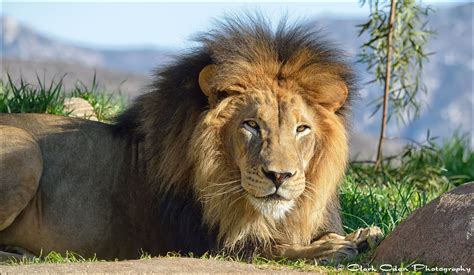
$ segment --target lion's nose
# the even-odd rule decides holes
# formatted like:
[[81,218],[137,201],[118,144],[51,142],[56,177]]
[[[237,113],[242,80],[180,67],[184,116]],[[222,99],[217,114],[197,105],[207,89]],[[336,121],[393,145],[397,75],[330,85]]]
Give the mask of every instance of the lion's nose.
[[288,179],[296,174],[296,172],[293,173],[289,172],[284,172],[266,171],[266,170],[262,168],[264,175],[274,183],[277,189]]

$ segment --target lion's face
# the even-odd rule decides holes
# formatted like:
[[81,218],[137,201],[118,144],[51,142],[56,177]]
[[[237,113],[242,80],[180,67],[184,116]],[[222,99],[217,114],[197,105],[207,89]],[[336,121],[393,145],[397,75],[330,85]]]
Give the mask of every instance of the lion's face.
[[234,160],[240,170],[242,187],[247,193],[246,197],[255,208],[264,214],[279,218],[292,208],[296,199],[302,194],[305,188],[305,170],[314,153],[316,139],[315,130],[316,125],[312,122],[313,114],[301,97],[297,94],[285,93],[278,94],[273,91],[261,89],[248,92],[243,105],[233,119],[230,136],[232,141]]
[[[203,160],[203,168],[207,168],[206,162],[211,163],[220,158],[224,159],[228,166],[239,172],[238,180],[236,174],[227,176],[224,170],[216,173],[222,179],[214,179],[218,185],[206,184],[199,188],[201,193],[206,193],[204,197],[216,199],[221,194],[233,194],[238,193],[237,198],[243,197],[256,210],[265,216],[280,219],[294,207],[298,207],[300,199],[314,200],[309,194],[316,192],[311,179],[307,178],[309,168],[321,154],[320,149],[326,146],[330,136],[336,136],[335,141],[339,142],[341,130],[334,130],[341,126],[335,114],[347,97],[347,88],[341,80],[325,72],[317,74],[312,71],[296,74],[291,77],[279,78],[272,74],[265,72],[256,77],[250,75],[235,77],[225,75],[225,70],[215,65],[209,65],[202,70],[199,77],[200,88],[208,97],[210,108],[203,126],[219,129],[222,146],[218,154],[207,155],[207,160]],[[237,200],[229,197],[231,205]],[[216,74],[217,70],[222,70],[223,74]],[[341,158],[345,158],[345,154],[341,154]],[[200,135],[205,138],[210,135]]]

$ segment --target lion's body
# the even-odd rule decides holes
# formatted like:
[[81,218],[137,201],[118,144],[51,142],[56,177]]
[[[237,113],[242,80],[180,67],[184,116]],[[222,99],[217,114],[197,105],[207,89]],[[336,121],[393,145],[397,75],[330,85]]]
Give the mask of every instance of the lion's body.
[[[245,252],[293,258],[328,258],[339,259],[356,255],[358,244],[380,234],[372,230],[358,231],[344,239],[339,211],[338,188],[348,159],[347,116],[353,91],[351,70],[339,57],[338,52],[316,37],[309,27],[281,25],[274,33],[264,21],[230,19],[217,30],[200,37],[202,47],[182,57],[159,72],[150,92],[138,98],[132,106],[120,116],[114,126],[80,120],[41,115],[4,115],[0,117],[0,125],[5,136],[15,127],[16,138],[1,140],[0,157],[15,159],[23,147],[8,140],[22,140],[36,158],[36,172],[30,177],[23,177],[31,163],[22,158],[23,165],[3,165],[0,169],[10,171],[10,180],[1,179],[0,200],[9,212],[0,208],[0,245],[18,246],[34,253],[70,250],[87,256],[94,253],[103,258],[134,258],[143,250],[154,255],[174,251],[199,254],[209,251]],[[13,197],[26,193],[31,192],[27,207],[11,202]]]
[[[139,173],[133,169],[140,166],[137,156],[139,149],[123,138],[113,134],[112,126],[100,123],[51,115],[21,114],[19,115],[0,115],[0,152],[2,164],[6,166],[0,175],[0,200],[3,204],[0,208],[0,215],[15,207],[12,203],[16,198],[12,196],[21,180],[12,183],[11,179],[25,173],[25,168],[6,158],[4,154],[9,142],[14,138],[17,143],[31,136],[38,144],[42,153],[42,172],[38,187],[28,191],[31,197],[27,205],[15,219],[0,234],[0,244],[20,247],[37,255],[41,253],[73,251],[91,257],[95,254],[100,258],[107,259],[137,258],[142,250],[156,254],[179,250],[200,252],[211,249],[211,243],[204,243],[205,236],[199,236],[199,227],[193,228],[177,228],[172,218],[157,212],[152,212],[150,202],[152,196],[143,182]],[[185,206],[180,215],[191,221],[195,219],[194,223],[199,224],[198,211],[192,202],[188,205],[181,203],[187,200],[176,200],[176,204],[167,200],[161,205],[169,210]],[[172,234],[180,232],[184,234],[187,229],[198,238],[194,241],[185,238],[173,239]],[[32,152],[27,151],[25,155],[29,163],[34,161]],[[25,147],[17,146],[17,154]],[[167,225],[158,221],[168,219]],[[13,132],[14,128],[25,130]]]
[[[6,125],[23,129],[35,139],[43,153],[43,171],[38,188],[28,205],[9,227],[0,233],[0,243],[19,246],[36,254],[52,251],[80,251],[90,257],[95,252],[102,256],[107,256],[107,250],[116,251],[117,256],[128,253],[126,248],[133,248],[129,240],[137,239],[133,232],[127,237],[125,215],[129,211],[121,200],[127,187],[126,154],[124,140],[112,137],[110,126],[103,124],[54,116],[28,115],[0,115],[0,125]],[[3,177],[9,172],[14,177],[22,167],[12,167],[7,171],[2,171]],[[6,182],[3,178],[0,185],[4,190]],[[2,129],[2,131],[11,131],[11,129]],[[3,209],[9,205],[2,205]],[[119,211],[123,215],[116,215]]]

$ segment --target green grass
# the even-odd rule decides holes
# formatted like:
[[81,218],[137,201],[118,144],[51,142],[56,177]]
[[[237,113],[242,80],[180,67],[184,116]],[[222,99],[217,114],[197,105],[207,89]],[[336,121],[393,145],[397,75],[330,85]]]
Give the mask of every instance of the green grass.
[[95,256],[91,258],[86,258],[76,253],[68,251],[62,254],[57,252],[52,251],[46,255],[40,255],[39,257],[35,257],[31,259],[29,258],[15,259],[11,259],[10,262],[6,263],[8,265],[19,265],[32,264],[63,263],[78,263],[93,262],[97,262],[101,261]]
[[428,135],[426,141],[422,143],[409,143],[399,155],[388,158],[385,160],[381,169],[376,170],[371,163],[357,162],[352,163],[349,173],[361,184],[382,186],[396,182],[415,187],[420,190],[444,189],[445,186],[450,185],[458,186],[460,184],[474,180],[474,174],[472,167],[474,167],[474,153],[470,145],[469,135],[456,132],[451,137],[446,139],[440,144],[434,142],[436,138],[432,138]]
[[[463,183],[474,180],[474,155],[468,135],[457,132],[451,137],[438,144],[428,135],[424,143],[409,143],[400,155],[388,158],[383,162],[382,169],[375,169],[372,163],[353,162],[350,166],[340,192],[342,216],[345,231],[350,232],[358,228],[376,225],[387,235],[411,213],[445,192]],[[100,89],[95,77],[89,86],[79,82],[71,91],[64,91],[61,78],[58,82],[52,82],[47,85],[38,78],[38,84],[34,86],[21,81],[16,85],[8,76],[8,81],[0,83],[0,113],[26,113],[30,112],[69,115],[64,110],[64,98],[69,97],[81,97],[91,103],[99,120],[107,122],[125,108],[125,101],[122,97],[108,94]],[[87,262],[99,261],[95,257],[86,259],[75,253],[69,252],[64,255],[53,252],[32,260],[23,260],[12,264]],[[272,260],[256,257],[251,262],[262,267],[276,268],[287,267],[309,271],[321,271],[321,267],[305,261]],[[223,260],[242,261],[242,259],[221,255],[205,255],[204,258]],[[367,264],[373,254],[369,251],[355,259],[356,263]],[[147,252],[142,252],[142,259],[152,258]],[[336,271],[335,267],[324,267],[323,271]],[[175,257],[180,255],[170,253],[169,257]]]
[[441,146],[437,145],[435,152],[438,153],[444,168],[443,174],[457,184],[467,182],[474,181],[474,153],[470,146],[469,134],[461,134],[457,131],[452,138],[443,140],[445,141]]
[[345,229],[348,233],[358,228],[370,225],[377,225],[386,233],[390,232],[413,211],[423,206],[440,195],[461,184],[474,180],[472,168],[474,164],[474,152],[470,145],[469,136],[465,134],[454,133],[452,137],[444,140],[441,144],[434,143],[434,139],[428,136],[424,143],[409,143],[398,156],[385,160],[381,169],[376,169],[372,163],[361,163],[353,162],[347,172],[340,194],[343,220]]
[[22,78],[19,83],[15,84],[9,75],[7,75],[7,81],[0,80],[0,113],[43,113],[65,115],[64,108],[64,94],[62,82],[62,78],[56,82],[53,81],[47,85],[38,76],[38,87],[24,82]]
[[72,112],[65,111],[64,100],[68,97],[78,97],[87,100],[91,105],[98,120],[104,122],[108,122],[125,108],[125,99],[118,93],[108,93],[101,89],[94,74],[92,82],[89,86],[78,80],[73,90],[66,91],[63,84],[64,75],[57,81],[53,79],[48,85],[45,80],[41,80],[38,76],[36,85],[28,84],[22,78],[16,83],[11,79],[10,75],[7,75],[7,81],[0,80],[0,113],[42,113],[60,115],[68,115]]
[[452,185],[448,184],[439,189],[420,190],[413,185],[406,184],[402,182],[387,182],[383,185],[377,186],[365,184],[361,184],[357,181],[357,177],[350,172],[346,177],[340,193],[341,205],[344,228],[346,232],[352,232],[358,228],[376,225],[380,227],[385,234],[390,232],[404,219],[412,212],[452,188]]

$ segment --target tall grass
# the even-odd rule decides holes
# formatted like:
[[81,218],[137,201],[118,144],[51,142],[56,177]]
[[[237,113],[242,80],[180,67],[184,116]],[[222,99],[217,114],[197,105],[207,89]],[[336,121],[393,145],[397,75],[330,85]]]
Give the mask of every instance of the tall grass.
[[27,83],[21,78],[18,84],[16,84],[12,80],[10,75],[7,75],[7,81],[0,80],[0,113],[42,113],[66,115],[64,111],[64,94],[62,81],[63,77],[58,82],[52,81],[48,85],[37,76],[38,86],[34,86]]
[[370,225],[377,225],[382,228],[385,233],[389,233],[412,212],[447,191],[466,182],[473,181],[474,153],[469,141],[469,135],[456,133],[450,138],[445,140],[440,144],[435,143],[433,138],[428,137],[424,143],[408,143],[400,154],[384,161],[382,169],[376,169],[373,164],[355,162],[350,165],[343,183],[341,193],[341,203],[344,226],[347,232]]
[[379,226],[386,235],[390,232],[413,211],[423,206],[435,198],[452,188],[454,186],[449,184],[444,185],[440,188],[432,188],[424,190],[419,190],[416,186],[407,184],[404,182],[386,182],[386,184],[378,186],[373,185],[361,184],[353,174],[349,173],[345,179],[341,189],[340,196],[343,222],[344,228],[347,233],[351,232],[359,228],[366,227],[373,225]]
[[88,101],[91,105],[99,121],[108,122],[115,116],[125,108],[125,99],[119,94],[111,93],[101,90],[95,74],[90,86],[85,85],[82,81],[78,81],[72,90],[66,91],[63,84],[64,75],[57,82],[54,78],[47,85],[46,81],[37,77],[37,85],[33,85],[26,83],[21,77],[18,83],[14,82],[9,74],[7,74],[7,81],[0,80],[0,113],[42,113],[60,115],[68,115],[72,112],[65,111],[64,100],[68,97],[79,97]]
[[457,186],[463,183],[474,180],[474,152],[470,144],[469,135],[456,132],[450,138],[446,138],[441,144],[435,143],[435,139],[428,135],[426,141],[422,143],[412,142],[406,145],[402,153],[387,159],[383,161],[382,169],[374,169],[373,165],[369,163],[359,162],[353,162],[349,173],[360,184],[383,186],[393,183],[400,183],[415,187],[419,190],[443,189],[444,186],[448,185]]
[[445,139],[442,145],[435,145],[435,151],[440,159],[444,169],[443,174],[447,177],[454,181],[457,186],[460,183],[474,181],[474,151],[472,145],[470,142],[470,135],[466,133],[462,134],[458,130],[451,138]]

